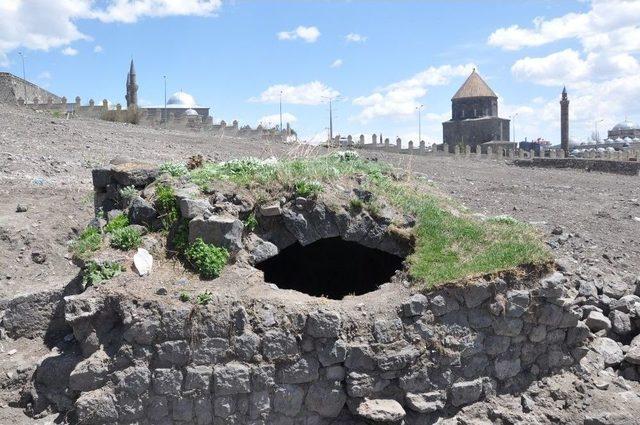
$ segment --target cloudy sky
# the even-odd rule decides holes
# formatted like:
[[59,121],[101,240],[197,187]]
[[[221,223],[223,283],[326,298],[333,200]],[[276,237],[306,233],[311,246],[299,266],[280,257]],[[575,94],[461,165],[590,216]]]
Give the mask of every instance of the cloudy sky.
[[24,52],[27,78],[60,95],[124,103],[124,86],[129,59],[134,58],[138,74],[139,102],[149,105],[163,104],[163,75],[167,75],[169,92],[182,90],[193,95],[199,104],[212,107],[214,119],[238,120],[242,123],[277,122],[280,92],[285,116],[305,139],[325,137],[328,125],[328,98],[334,98],[334,132],[344,134],[381,133],[388,137],[418,138],[417,106],[422,104],[422,135],[428,143],[441,140],[441,122],[450,117],[450,98],[475,66],[500,98],[500,116],[515,116],[516,139],[542,137],[559,141],[559,94],[566,83],[571,102],[571,137],[580,141],[591,135],[597,121],[601,132],[626,118],[640,122],[640,0],[556,0],[410,1],[291,1],[155,0],[0,0],[0,70],[22,75],[20,51]]

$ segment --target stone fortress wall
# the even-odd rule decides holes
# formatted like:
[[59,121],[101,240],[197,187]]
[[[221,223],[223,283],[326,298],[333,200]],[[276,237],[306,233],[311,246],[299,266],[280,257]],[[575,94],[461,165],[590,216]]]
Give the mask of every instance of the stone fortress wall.
[[367,143],[364,135],[359,135],[357,142],[351,134],[345,138],[335,137],[332,144],[338,146],[373,151],[392,152],[411,155],[442,156],[471,159],[504,158],[517,160],[517,165],[543,166],[555,168],[575,168],[626,174],[640,174],[640,147],[634,147],[624,150],[599,152],[594,150],[585,152],[583,158],[565,158],[565,152],[561,149],[549,149],[545,152],[538,152],[518,148],[512,143],[482,145],[481,149],[473,148],[469,145],[454,145],[452,150],[447,144],[432,145],[427,147],[423,140],[417,147],[413,141],[409,141],[406,148],[402,146],[402,140],[398,137],[393,144],[386,137],[383,142],[377,134],[372,134],[370,143]]
[[24,100],[25,92],[26,89],[26,99],[31,102],[35,99],[39,99],[41,102],[47,99],[51,98],[53,102],[57,103],[61,102],[61,98],[46,90],[30,82],[6,72],[0,72],[0,103],[16,104],[19,98]]
[[[74,408],[78,423],[201,424],[346,424],[377,423],[372,414],[380,406],[392,423],[428,424],[433,418],[501,391],[518,391],[539,378],[574,364],[587,352],[580,345],[591,333],[564,297],[566,279],[558,271],[530,285],[510,279],[481,280],[470,286],[444,288],[398,301],[396,318],[380,319],[362,310],[345,312],[337,308],[308,305],[268,304],[261,300],[241,301],[218,296],[206,307],[97,294],[91,291],[65,298],[66,317],[79,344],[81,353],[44,361],[36,375],[35,387],[41,398],[49,398],[62,411]],[[53,389],[67,385],[69,390],[63,395]],[[64,369],[65,373],[47,373],[49,368]]]

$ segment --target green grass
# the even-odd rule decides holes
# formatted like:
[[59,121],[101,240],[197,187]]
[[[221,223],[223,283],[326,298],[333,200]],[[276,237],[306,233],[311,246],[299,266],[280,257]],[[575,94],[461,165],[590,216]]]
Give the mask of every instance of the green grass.
[[190,299],[191,298],[189,294],[185,292],[181,292],[179,295],[179,300],[183,302],[188,302]]
[[164,184],[158,184],[155,189],[155,206],[162,221],[165,230],[169,230],[174,223],[181,217],[179,205],[172,187]]
[[128,217],[124,214],[119,214],[119,215],[110,220],[107,224],[104,229],[106,233],[112,233],[117,230],[125,228],[129,225],[129,221]]
[[313,198],[318,196],[323,190],[322,184],[317,181],[298,180],[293,183],[293,190],[296,195],[302,197],[309,198],[309,197]]
[[202,278],[209,279],[217,278],[226,264],[229,258],[229,253],[225,248],[217,247],[211,244],[207,244],[200,237],[191,243],[185,251],[185,258],[194,269],[199,273]]
[[[390,166],[378,162],[365,160],[351,153],[339,152],[327,156],[276,161],[251,158],[231,161],[224,163],[210,163],[189,173],[189,179],[204,190],[214,187],[216,181],[225,180],[249,188],[276,186],[293,191],[300,196],[319,194],[323,186],[330,187],[341,178],[358,176],[363,186],[375,195],[371,202],[350,201],[349,208],[354,212],[364,209],[373,216],[378,215],[386,205],[390,205],[402,212],[416,217],[416,225],[413,231],[415,239],[415,249],[408,259],[410,276],[427,288],[443,283],[460,280],[470,276],[507,270],[522,265],[543,263],[551,259],[550,254],[542,241],[530,226],[506,217],[490,219],[482,221],[456,205],[449,199],[436,193],[432,187],[422,182],[417,186],[405,181],[398,181]],[[318,184],[312,189],[308,187],[311,182]]]
[[82,259],[85,259],[92,253],[99,250],[102,244],[102,235],[99,229],[93,227],[89,227],[84,230],[74,242],[72,246],[72,251],[75,257]]
[[142,241],[142,237],[140,232],[137,228],[130,227],[115,229],[111,234],[111,240],[110,245],[115,248],[120,250],[127,251],[132,249],[137,248],[141,245]]
[[159,168],[161,173],[166,173],[174,177],[179,177],[187,174],[188,170],[186,165],[181,163],[176,163],[166,162],[161,164]]
[[258,222],[256,217],[255,212],[252,211],[249,215],[244,221],[245,228],[252,232],[257,228],[258,224]]
[[129,203],[133,198],[135,196],[138,194],[138,190],[132,185],[123,188],[119,190],[120,197],[122,201],[125,205]]
[[124,271],[123,267],[119,264],[115,262],[106,262],[99,264],[94,261],[88,262],[83,271],[83,283],[85,288],[92,285],[98,284],[104,281],[112,278]]
[[197,295],[196,300],[196,304],[204,306],[205,305],[212,301],[213,297],[213,295],[209,290],[205,290],[204,292]]

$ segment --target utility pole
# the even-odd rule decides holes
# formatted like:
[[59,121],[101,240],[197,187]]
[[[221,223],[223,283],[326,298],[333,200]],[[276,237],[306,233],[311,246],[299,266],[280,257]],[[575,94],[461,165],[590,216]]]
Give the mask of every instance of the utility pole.
[[329,98],[329,105],[330,109],[329,110],[330,114],[329,127],[329,142],[331,143],[333,140],[333,133],[332,114],[332,100],[333,99]]
[[283,128],[282,115],[282,91],[280,91],[279,108],[279,109],[280,124],[279,129],[281,133]]
[[511,119],[513,130],[513,141],[511,142],[517,143],[516,134],[515,118],[518,116],[518,112],[513,115],[512,115],[510,119]]
[[418,144],[419,146],[422,140],[421,137],[421,109],[425,106],[422,104],[416,107],[416,108],[418,112],[418,122],[419,126],[418,133]]
[[24,93],[24,97],[25,105],[27,102],[27,89],[26,82],[25,63],[24,56],[23,52],[19,52],[18,53],[21,57],[22,61],[23,79]]
[[167,105],[166,86],[166,79],[167,79],[166,75],[163,76],[164,82],[164,113],[165,127],[166,129],[167,117]]
[[599,123],[605,120],[603,119],[599,119],[601,120],[597,120],[594,122],[595,126],[595,139],[596,143],[600,143],[600,139],[598,129],[598,123]]

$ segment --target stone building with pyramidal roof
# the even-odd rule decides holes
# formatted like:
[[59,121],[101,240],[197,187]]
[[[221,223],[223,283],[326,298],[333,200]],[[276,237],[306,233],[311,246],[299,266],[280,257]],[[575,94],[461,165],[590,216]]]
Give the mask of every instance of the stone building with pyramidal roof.
[[510,144],[510,120],[498,117],[498,98],[495,93],[480,76],[475,69],[451,99],[452,103],[452,116],[450,120],[443,123],[443,143],[447,144],[452,151],[456,145],[470,145],[474,151],[476,146],[488,143],[492,145]]

